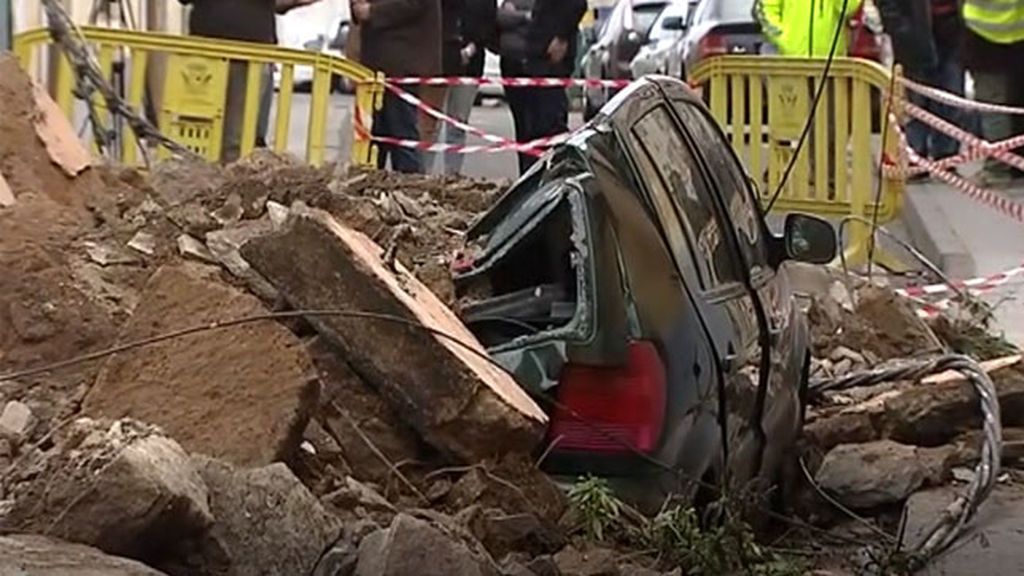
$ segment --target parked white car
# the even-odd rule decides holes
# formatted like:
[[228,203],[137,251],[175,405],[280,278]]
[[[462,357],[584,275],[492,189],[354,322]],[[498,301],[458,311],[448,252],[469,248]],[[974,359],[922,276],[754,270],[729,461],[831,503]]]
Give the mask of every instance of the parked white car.
[[[345,16],[336,16],[326,21],[320,18],[309,17],[305,14],[298,14],[294,16],[290,13],[278,19],[277,27],[280,46],[288,48],[318,52],[340,56],[344,56],[345,43],[350,29],[349,19]],[[296,66],[294,70],[294,86],[296,91],[309,91],[313,81],[313,68],[308,66]],[[345,83],[337,79],[331,89],[341,89],[345,87]],[[275,72],[275,87],[279,87],[280,73],[279,67]]]
[[649,74],[659,74],[681,79],[685,79],[682,64],[682,40],[685,34],[688,11],[692,4],[692,0],[673,0],[658,17],[654,23],[649,34],[648,43],[643,46],[630,64],[633,79],[638,79]]

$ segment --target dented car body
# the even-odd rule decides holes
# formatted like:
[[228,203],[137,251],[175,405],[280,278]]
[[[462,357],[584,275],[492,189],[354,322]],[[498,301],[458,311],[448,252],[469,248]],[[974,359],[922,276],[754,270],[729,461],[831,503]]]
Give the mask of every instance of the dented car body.
[[693,495],[700,481],[771,479],[802,424],[801,391],[806,379],[808,328],[794,302],[781,262],[791,258],[823,263],[835,256],[835,236],[827,222],[791,214],[783,237],[770,234],[745,171],[698,97],[679,81],[650,76],[619,93],[595,119],[521,178],[471,230],[468,239],[477,249],[455,269],[461,316],[489,350],[552,415],[544,467],[555,475],[601,474],[641,499],[657,500],[669,494]]

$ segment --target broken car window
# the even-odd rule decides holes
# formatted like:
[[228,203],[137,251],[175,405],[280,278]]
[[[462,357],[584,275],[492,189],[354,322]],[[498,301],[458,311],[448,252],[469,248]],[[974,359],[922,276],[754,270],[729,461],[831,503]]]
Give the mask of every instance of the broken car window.
[[643,152],[638,162],[644,177],[656,199],[668,189],[670,202],[674,201],[680,218],[695,237],[696,251],[704,277],[705,289],[713,289],[725,284],[739,281],[727,243],[723,241],[713,209],[712,198],[699,169],[695,156],[666,108],[660,106],[653,109],[640,119],[632,128],[633,145]]

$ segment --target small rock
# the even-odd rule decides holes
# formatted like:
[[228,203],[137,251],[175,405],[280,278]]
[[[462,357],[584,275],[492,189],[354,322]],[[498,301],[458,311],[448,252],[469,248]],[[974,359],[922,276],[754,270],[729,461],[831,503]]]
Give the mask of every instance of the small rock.
[[23,534],[0,537],[0,574],[15,576],[162,576],[163,574],[139,562],[105,554],[95,548],[78,544],[74,544],[43,536]]
[[482,544],[496,557],[501,557],[512,551],[523,551],[533,554],[554,552],[564,546],[565,541],[554,527],[545,525],[536,515],[526,513],[516,514],[509,514],[497,509],[485,510],[482,517]]
[[554,560],[563,576],[620,576],[621,573],[616,563],[616,555],[614,551],[605,548],[591,547],[583,551],[572,546],[568,546],[554,556]]
[[236,193],[232,193],[228,197],[224,204],[218,209],[212,213],[213,218],[222,226],[227,226],[236,223],[242,219],[243,215],[242,199],[240,195]]
[[866,363],[866,359],[864,355],[854,351],[847,347],[843,346],[837,346],[831,353],[829,358],[834,362],[838,362],[842,360],[848,360],[855,365],[862,365]]
[[558,565],[555,561],[553,556],[549,555],[542,555],[534,558],[525,565],[531,572],[537,576],[561,576]]
[[422,219],[425,214],[425,210],[421,203],[398,190],[393,193],[394,200],[402,210],[404,212],[409,216],[415,219]]
[[930,473],[917,448],[887,440],[861,444],[845,444],[837,446],[828,453],[816,475],[816,479],[823,489],[846,506],[857,509],[866,509],[902,501],[924,484]]
[[273,201],[266,201],[266,208],[268,216],[275,230],[279,229],[283,226],[287,219],[289,214],[289,210],[287,206]]
[[148,255],[152,255],[155,253],[156,243],[156,238],[151,234],[146,232],[140,231],[127,243],[129,247],[141,253]]
[[137,257],[115,246],[88,241],[85,244],[85,249],[87,254],[92,261],[101,266],[135,264],[139,262]]
[[14,205],[16,201],[12,191],[4,178],[2,173],[0,173],[0,208],[9,207]]
[[663,576],[662,572],[646,567],[631,563],[627,563],[619,566],[619,570],[622,574],[630,576]]
[[345,486],[323,497],[324,501],[342,509],[350,509],[361,506],[373,511],[397,512],[393,505],[371,487],[349,476],[344,479]]
[[199,261],[214,264],[218,264],[217,260],[205,245],[200,241],[194,237],[188,234],[180,234],[177,239],[178,253],[187,258],[191,258]]
[[968,483],[972,482],[975,479],[976,475],[974,471],[968,468],[962,467],[957,467],[952,470],[953,479],[959,482]]
[[167,211],[166,215],[171,221],[185,232],[197,237],[202,237],[206,234],[219,228],[218,224],[213,218],[202,206],[197,203],[188,203],[173,208]]
[[13,449],[10,442],[6,439],[0,438],[0,459],[5,459],[10,458],[13,454]]
[[430,523],[403,513],[396,516],[388,529],[376,532],[366,537],[359,546],[359,558],[355,576],[405,576],[409,575],[424,576],[497,576],[498,572],[492,561],[471,550],[466,544],[447,534]]
[[425,494],[428,500],[432,502],[436,502],[445,498],[451,491],[453,483],[445,477],[432,483]]
[[342,542],[334,546],[325,553],[320,559],[313,571],[311,576],[352,576],[355,572],[358,561],[358,548],[347,542]]
[[17,445],[24,441],[30,433],[35,421],[32,411],[26,404],[16,401],[11,401],[6,404],[3,411],[0,415],[0,436]]

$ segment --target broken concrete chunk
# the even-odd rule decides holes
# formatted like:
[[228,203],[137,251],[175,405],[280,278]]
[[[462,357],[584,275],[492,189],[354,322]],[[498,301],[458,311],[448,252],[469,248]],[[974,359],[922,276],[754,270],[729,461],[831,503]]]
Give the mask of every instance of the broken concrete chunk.
[[213,218],[222,226],[227,226],[236,223],[241,220],[243,216],[242,199],[240,195],[232,192],[222,206],[212,213]]
[[184,257],[211,264],[218,264],[217,260],[209,250],[202,242],[190,235],[186,234],[180,234],[177,239],[178,253]]
[[404,576],[414,574],[418,576],[497,576],[498,572],[491,559],[471,550],[466,544],[447,534],[430,523],[403,513],[396,516],[388,529],[376,532],[364,538],[360,545],[356,576]]
[[194,199],[211,196],[223,185],[225,179],[224,170],[218,165],[195,159],[175,156],[158,163],[151,172],[149,181],[159,200],[164,206],[173,207],[186,203]]
[[56,103],[49,95],[45,88],[33,81],[33,95],[38,113],[34,120],[34,125],[37,136],[43,143],[53,163],[60,167],[69,178],[77,176],[91,165],[90,155],[81,142],[67,117]]
[[[250,241],[242,248],[243,257],[272,282],[295,308],[349,310],[382,314],[399,318],[400,322],[368,318],[324,317],[309,318],[312,325],[340,351],[366,381],[378,389],[432,446],[467,461],[479,461],[509,452],[530,452],[541,438],[547,419],[543,412],[511,378],[481,357],[485,350],[455,314],[399,263],[393,273],[381,259],[382,250],[365,236],[342,225],[325,212],[296,206],[285,229]],[[446,338],[410,326],[421,325],[452,338]]]
[[40,535],[19,534],[0,537],[0,573],[5,575],[42,576],[160,576],[164,574],[141,563],[131,560],[108,555],[95,548],[79,544],[75,544]]
[[156,248],[156,239],[151,233],[140,231],[134,235],[132,239],[128,243],[128,247],[129,247],[145,255],[154,255]]
[[277,290],[261,275],[252,268],[247,260],[240,254],[240,249],[247,241],[271,232],[273,228],[268,219],[242,222],[230,228],[210,232],[205,235],[207,247],[216,260],[234,276],[246,282],[250,289],[256,294],[265,300],[270,301],[276,300],[278,296]]
[[83,419],[74,423],[66,438],[53,449],[44,453],[33,453],[34,465],[26,466],[22,476],[16,476],[7,495],[12,502],[10,511],[0,519],[0,529],[6,532],[34,532],[93,546],[112,554],[142,559],[153,547],[153,534],[168,542],[202,531],[212,522],[205,484],[190,464],[188,456],[176,442],[164,436],[156,428],[133,421],[106,422]]
[[845,444],[837,446],[828,453],[816,475],[816,479],[823,489],[846,506],[855,509],[867,509],[903,501],[931,478],[943,475],[947,460],[952,458],[954,451],[953,447],[928,450],[885,440],[861,444]]
[[0,208],[9,207],[15,204],[16,200],[11,189],[1,173],[0,174]]
[[[118,354],[107,360],[83,404],[84,414],[117,418],[127,416],[159,425],[191,452],[207,454],[241,466],[262,466],[278,460],[287,461],[293,456],[316,403],[317,391],[312,363],[297,337],[284,326],[271,322],[259,322],[224,330],[207,331]],[[131,341],[187,327],[266,313],[264,305],[256,298],[223,283],[206,279],[185,266],[164,266],[149,279],[140,302],[121,334],[121,341]]]
[[267,201],[266,206],[267,214],[275,230],[281,228],[285,223],[288,217],[289,209],[285,206],[279,203],[272,201]]
[[32,428],[35,423],[35,419],[31,410],[26,404],[16,401],[11,401],[6,404],[0,417],[0,438],[4,438],[17,444],[19,444],[25,440],[31,432]]
[[310,574],[322,556],[341,535],[341,526],[337,519],[330,515],[284,464],[278,463],[258,469],[236,469],[226,463],[204,457],[194,457],[193,462],[209,489],[211,512],[216,520],[203,538],[198,565],[192,566],[184,573],[206,575],[233,576],[292,574]]
[[137,256],[126,251],[119,246],[115,246],[109,244],[87,241],[84,243],[86,252],[91,261],[101,266],[118,265],[136,264],[140,261]]

